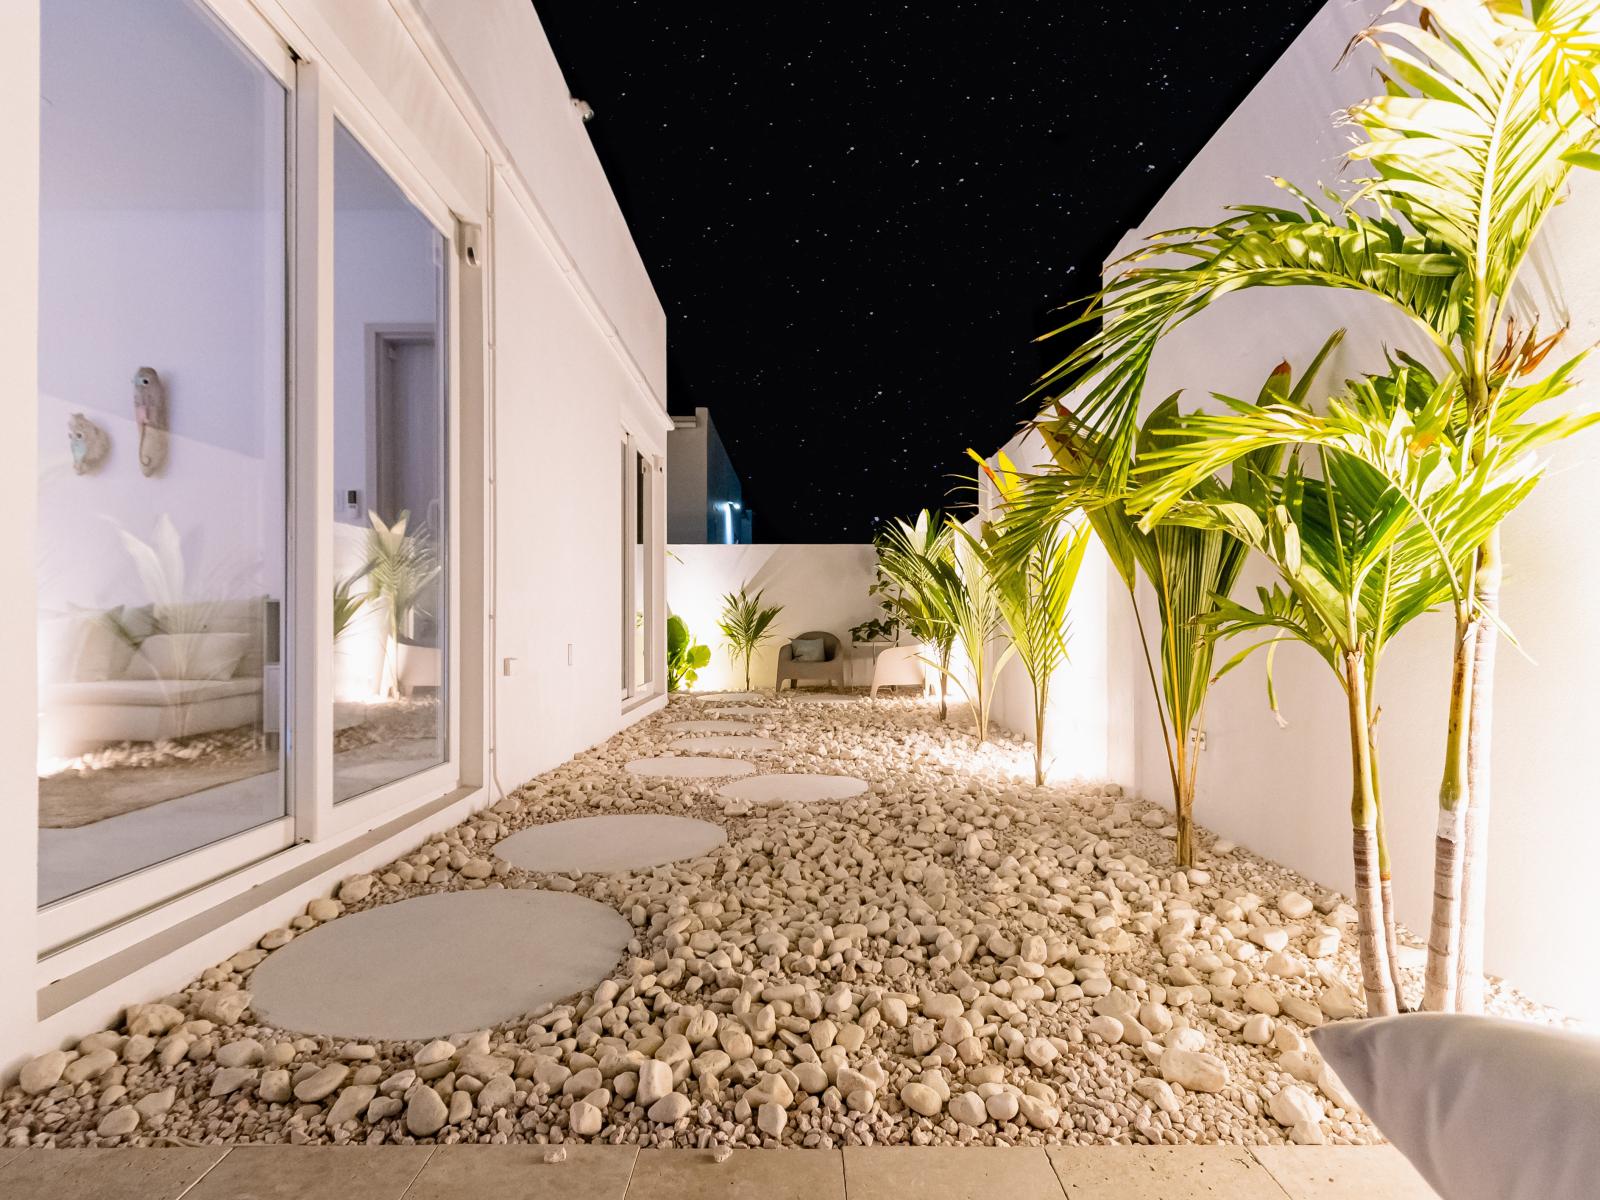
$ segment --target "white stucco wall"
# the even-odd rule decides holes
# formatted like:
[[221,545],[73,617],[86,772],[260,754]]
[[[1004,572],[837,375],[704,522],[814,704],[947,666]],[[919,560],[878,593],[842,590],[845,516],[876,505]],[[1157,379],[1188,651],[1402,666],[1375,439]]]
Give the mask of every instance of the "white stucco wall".
[[751,595],[763,590],[763,604],[784,607],[773,627],[776,636],[752,658],[751,681],[754,687],[770,688],[774,683],[778,648],[789,639],[810,630],[832,632],[848,647],[851,627],[879,615],[876,599],[867,593],[874,580],[875,552],[870,544],[758,544],[752,545],[676,544],[669,547],[667,570],[667,609],[684,618],[698,641],[712,648],[712,661],[699,675],[695,690],[741,689],[744,685],[742,667],[732,660],[716,627],[724,596],[744,586]]
[[[1600,634],[1592,599],[1600,582],[1600,540],[1592,516],[1600,502],[1600,474],[1592,468],[1600,440],[1593,432],[1560,448],[1552,475],[1507,526],[1505,615],[1523,650],[1501,649],[1498,691],[1486,966],[1541,999],[1588,1018],[1600,1018],[1600,951],[1581,902],[1600,837],[1600,816],[1587,749],[1597,711],[1594,680],[1600,677]],[[1266,708],[1260,662],[1219,683],[1210,701],[1197,811],[1201,822],[1330,886],[1349,890],[1349,757],[1340,693],[1319,660],[1290,648],[1278,656],[1277,681],[1288,728],[1280,730]],[[1215,219],[1226,203],[1283,201],[1268,177],[1279,174],[1310,188],[1339,176],[1346,132],[1333,128],[1332,114],[1375,88],[1370,59],[1358,54],[1337,73],[1332,69],[1352,36],[1383,8],[1383,0],[1331,1],[1189,166],[1140,227],[1145,233]],[[1213,391],[1249,397],[1280,359],[1302,365],[1336,326],[1351,331],[1325,379],[1381,368],[1384,345],[1412,345],[1411,336],[1387,311],[1363,298],[1310,289],[1273,289],[1233,296],[1167,338],[1153,360],[1147,396],[1160,398],[1181,387],[1194,404]],[[1380,676],[1380,744],[1400,918],[1413,929],[1426,929],[1449,651],[1447,621],[1439,617],[1411,629],[1392,647]],[[1595,342],[1600,334],[1600,180],[1585,176],[1550,223],[1539,262],[1544,320],[1552,329],[1571,311],[1570,351]],[[1134,782],[1149,799],[1169,804],[1170,789],[1148,688],[1135,687]],[[1136,642],[1129,635],[1112,642],[1110,671],[1128,682],[1142,678]],[[1112,721],[1112,758],[1128,753],[1125,727]],[[1593,367],[1577,402],[1600,401]],[[1240,590],[1266,577],[1253,567]]]

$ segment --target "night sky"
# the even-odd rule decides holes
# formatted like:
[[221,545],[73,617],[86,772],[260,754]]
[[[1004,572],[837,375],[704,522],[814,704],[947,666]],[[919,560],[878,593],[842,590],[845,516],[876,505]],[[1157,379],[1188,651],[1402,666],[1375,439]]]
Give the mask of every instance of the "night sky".
[[1095,290],[1101,260],[1145,213],[1314,13],[1321,0],[1124,0],[1118,3],[904,3],[691,5],[632,0],[540,0],[536,6],[573,92],[596,110],[588,127],[668,316],[670,410],[709,408],[741,476],[759,542],[866,541],[876,520],[943,504],[970,468],[964,448],[997,449],[1029,414],[1021,402],[1032,381],[1065,347],[1032,339],[1058,322],[1051,310]]

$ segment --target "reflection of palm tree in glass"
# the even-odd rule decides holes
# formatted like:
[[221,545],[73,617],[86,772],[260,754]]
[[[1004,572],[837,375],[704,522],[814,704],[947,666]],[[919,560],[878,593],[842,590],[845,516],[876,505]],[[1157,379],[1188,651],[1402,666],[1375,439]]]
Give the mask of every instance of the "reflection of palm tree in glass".
[[402,511],[399,519],[390,527],[374,512],[369,511],[368,558],[366,570],[370,598],[386,603],[387,627],[380,691],[391,698],[399,695],[399,645],[402,636],[411,636],[415,617],[430,615],[422,603],[424,595],[441,573],[441,565],[429,530],[426,524],[414,534],[407,533],[410,511]]

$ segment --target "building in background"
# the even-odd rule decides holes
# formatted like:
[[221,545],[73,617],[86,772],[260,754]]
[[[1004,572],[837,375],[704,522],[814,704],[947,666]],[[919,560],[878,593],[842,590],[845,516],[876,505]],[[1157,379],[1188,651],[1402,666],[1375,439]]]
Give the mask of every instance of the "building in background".
[[674,543],[703,544],[750,544],[752,540],[752,511],[744,505],[741,482],[707,409],[697,406],[693,416],[675,416],[668,437],[668,541]]

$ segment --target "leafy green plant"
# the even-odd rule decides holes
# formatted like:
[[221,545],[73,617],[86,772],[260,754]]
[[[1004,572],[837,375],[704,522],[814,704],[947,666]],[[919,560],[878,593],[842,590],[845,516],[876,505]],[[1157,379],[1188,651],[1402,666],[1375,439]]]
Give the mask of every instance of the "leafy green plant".
[[408,533],[409,511],[403,511],[392,526],[385,523],[376,512],[369,511],[370,528],[367,535],[367,576],[369,601],[386,604],[386,637],[383,688],[391,697],[398,695],[398,654],[401,637],[410,635],[416,614],[428,615],[422,603],[429,589],[443,569],[426,527],[415,533]]
[[940,720],[948,718],[948,684],[955,632],[944,618],[943,609],[935,600],[940,564],[953,564],[950,529],[944,520],[924,508],[912,522],[896,518],[877,530],[874,540],[879,572],[893,587],[888,594],[901,623],[930,653],[926,659],[938,671],[940,682]]
[[335,584],[333,595],[333,640],[338,642],[370,598],[368,592],[354,592],[355,585],[366,572],[365,567],[350,577]]
[[1028,523],[1008,524],[1007,517],[1013,505],[1023,501],[1027,483],[1005,453],[997,454],[997,467],[992,467],[972,450],[968,450],[998,491],[1003,506],[998,524],[1001,538],[1019,541],[1017,552],[1000,560],[998,599],[1011,646],[1029,679],[1034,721],[1034,769],[1036,786],[1044,784],[1044,741],[1051,682],[1056,672],[1068,661],[1068,606],[1091,535],[1091,526],[1081,518],[1039,528]]
[[852,627],[850,631],[852,641],[859,644],[881,642],[892,642],[898,639],[899,620],[892,615],[884,618],[874,618]]
[[742,661],[746,691],[751,687],[750,666],[753,655],[759,647],[773,636],[771,626],[782,611],[782,606],[762,607],[761,601],[765,591],[759,591],[751,598],[742,587],[738,592],[725,595],[719,627],[735,659]]
[[[1555,344],[1518,320],[1516,283],[1544,220],[1563,195],[1571,168],[1599,168],[1600,8],[1591,0],[1464,0],[1426,5],[1410,0],[1422,16],[1416,24],[1389,18],[1356,39],[1380,55],[1386,92],[1354,106],[1347,115],[1359,138],[1347,154],[1359,169],[1326,206],[1286,183],[1292,204],[1239,206],[1218,223],[1161,233],[1111,269],[1111,280],[1080,314],[1057,330],[1095,329],[1040,380],[1041,393],[1073,384],[1081,395],[1071,419],[1072,432],[1092,434],[1098,445],[1096,470],[1118,488],[1131,470],[1145,376],[1156,345],[1169,331],[1230,293],[1262,286],[1310,286],[1361,292],[1386,303],[1424,337],[1445,367],[1440,378],[1472,459],[1490,456],[1497,438],[1495,413],[1510,383],[1536,369]],[[1452,646],[1451,720],[1465,732],[1465,779],[1452,786],[1448,760],[1439,794],[1434,920],[1425,1008],[1481,1007],[1481,953],[1493,681],[1502,563],[1498,525],[1475,547],[1468,615]]]
[[668,690],[672,692],[693,688],[698,678],[698,671],[709,664],[711,653],[709,646],[697,643],[687,624],[680,616],[673,614],[667,618],[666,634]]

